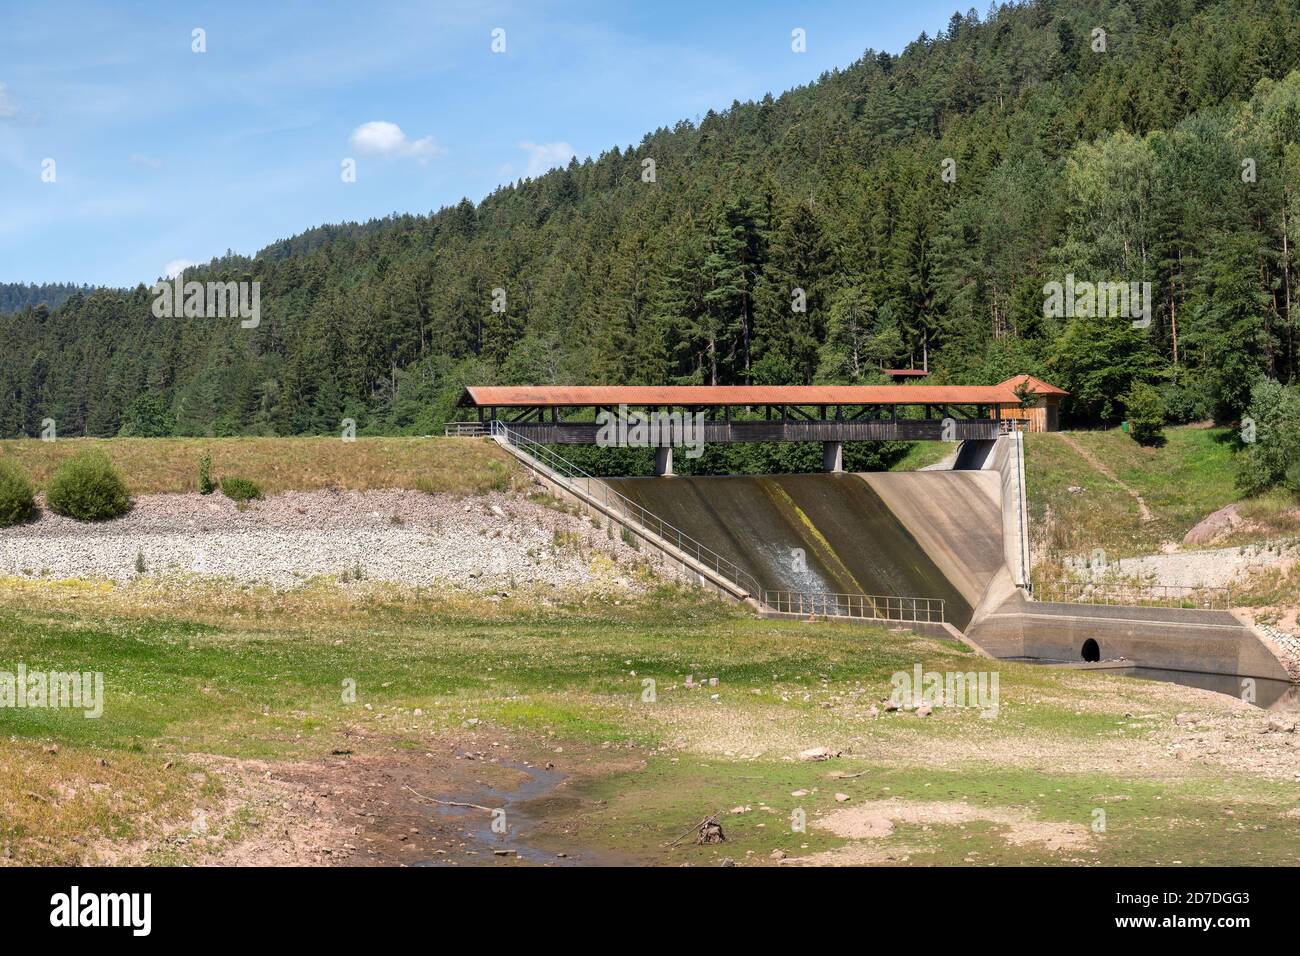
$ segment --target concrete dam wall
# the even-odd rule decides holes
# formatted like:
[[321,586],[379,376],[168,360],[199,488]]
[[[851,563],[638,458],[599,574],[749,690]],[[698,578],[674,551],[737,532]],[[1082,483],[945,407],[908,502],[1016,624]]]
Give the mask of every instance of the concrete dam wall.
[[1096,659],[1122,658],[1141,666],[1163,670],[1257,678],[1285,682],[1290,678],[1279,660],[1250,627],[1227,611],[1156,607],[1133,607],[1027,601],[1021,592],[1013,592],[1001,605],[985,615],[967,632],[969,637],[994,656],[1052,661],[1079,661],[1086,658],[1085,645],[1091,642]]
[[[891,473],[597,479],[584,477],[575,483],[505,441],[503,445],[555,492],[618,523],[705,586],[767,614],[781,613],[760,603],[750,589],[943,599],[946,625],[915,624],[916,628],[963,640],[980,652],[996,657],[1057,662],[1125,658],[1133,667],[1234,679],[1247,676],[1286,684],[1289,675],[1268,643],[1246,623],[1229,612],[1037,602],[1016,585],[1015,575],[1028,572],[1023,493],[1023,456],[1016,435],[985,443],[965,442],[945,465],[968,469]],[[629,519],[613,490],[717,554],[705,560],[655,523],[649,528]]]
[[606,479],[607,485],[750,572],[764,588],[778,590],[907,596],[944,599],[946,621],[964,629],[988,581],[1002,564],[1001,523],[996,478],[979,473],[935,472],[927,473],[638,478]]

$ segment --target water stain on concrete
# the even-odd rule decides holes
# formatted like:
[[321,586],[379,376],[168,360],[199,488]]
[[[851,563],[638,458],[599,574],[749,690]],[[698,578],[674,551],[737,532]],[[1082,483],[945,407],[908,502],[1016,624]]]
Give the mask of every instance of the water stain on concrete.
[[806,475],[647,478],[609,479],[614,489],[749,572],[765,589],[938,598],[945,600],[947,620],[960,628],[970,620],[971,606],[872,487],[859,475],[810,474]]

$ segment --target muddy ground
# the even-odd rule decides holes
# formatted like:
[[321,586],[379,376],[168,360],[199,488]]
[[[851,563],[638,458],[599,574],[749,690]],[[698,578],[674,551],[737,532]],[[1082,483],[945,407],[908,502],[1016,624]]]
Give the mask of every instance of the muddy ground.
[[601,752],[549,747],[536,741],[512,745],[488,734],[431,740],[427,749],[416,750],[358,732],[350,735],[352,743],[314,761],[276,762],[210,758],[209,770],[223,778],[240,805],[254,807],[262,818],[250,837],[204,856],[202,862],[215,865],[484,866],[630,864],[653,862],[643,857],[580,849],[583,818],[602,812],[604,802],[579,795],[580,784],[593,776],[637,768],[640,759]]

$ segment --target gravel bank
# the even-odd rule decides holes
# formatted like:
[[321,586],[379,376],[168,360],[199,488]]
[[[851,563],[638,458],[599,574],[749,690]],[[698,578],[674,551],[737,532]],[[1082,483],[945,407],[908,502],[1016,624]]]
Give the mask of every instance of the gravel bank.
[[359,567],[364,578],[425,585],[439,584],[477,591],[533,586],[636,590],[632,566],[646,562],[647,555],[626,545],[619,535],[585,517],[570,515],[519,497],[498,493],[466,498],[397,490],[360,492],[313,491],[283,493],[240,509],[223,495],[152,495],[139,497],[131,513],[115,521],[87,525],[43,510],[38,522],[0,530],[0,572],[31,577],[129,579],[138,576],[137,561],[142,560],[148,574],[186,572],[238,581],[292,587],[317,576],[353,574]]
[[1216,549],[1182,551],[1113,560],[1103,567],[1088,566],[1083,557],[1066,566],[1072,575],[1100,582],[1108,579],[1136,579],[1162,585],[1193,587],[1221,587],[1243,582],[1248,574],[1256,570],[1288,567],[1296,560],[1300,551],[1293,543],[1263,548],[1251,545]]

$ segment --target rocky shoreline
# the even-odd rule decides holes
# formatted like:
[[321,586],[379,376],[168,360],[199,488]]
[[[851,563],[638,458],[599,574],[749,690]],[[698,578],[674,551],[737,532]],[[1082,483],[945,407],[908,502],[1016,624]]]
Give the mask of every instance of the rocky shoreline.
[[639,591],[635,569],[647,559],[600,520],[571,514],[531,500],[500,493],[469,497],[395,490],[290,492],[240,506],[220,495],[174,494],[139,496],[130,514],[113,521],[89,524],[43,511],[35,522],[0,530],[0,573],[28,577],[128,580],[144,575],[190,573],[238,582],[293,587],[323,576],[449,586],[477,591],[533,586]]

